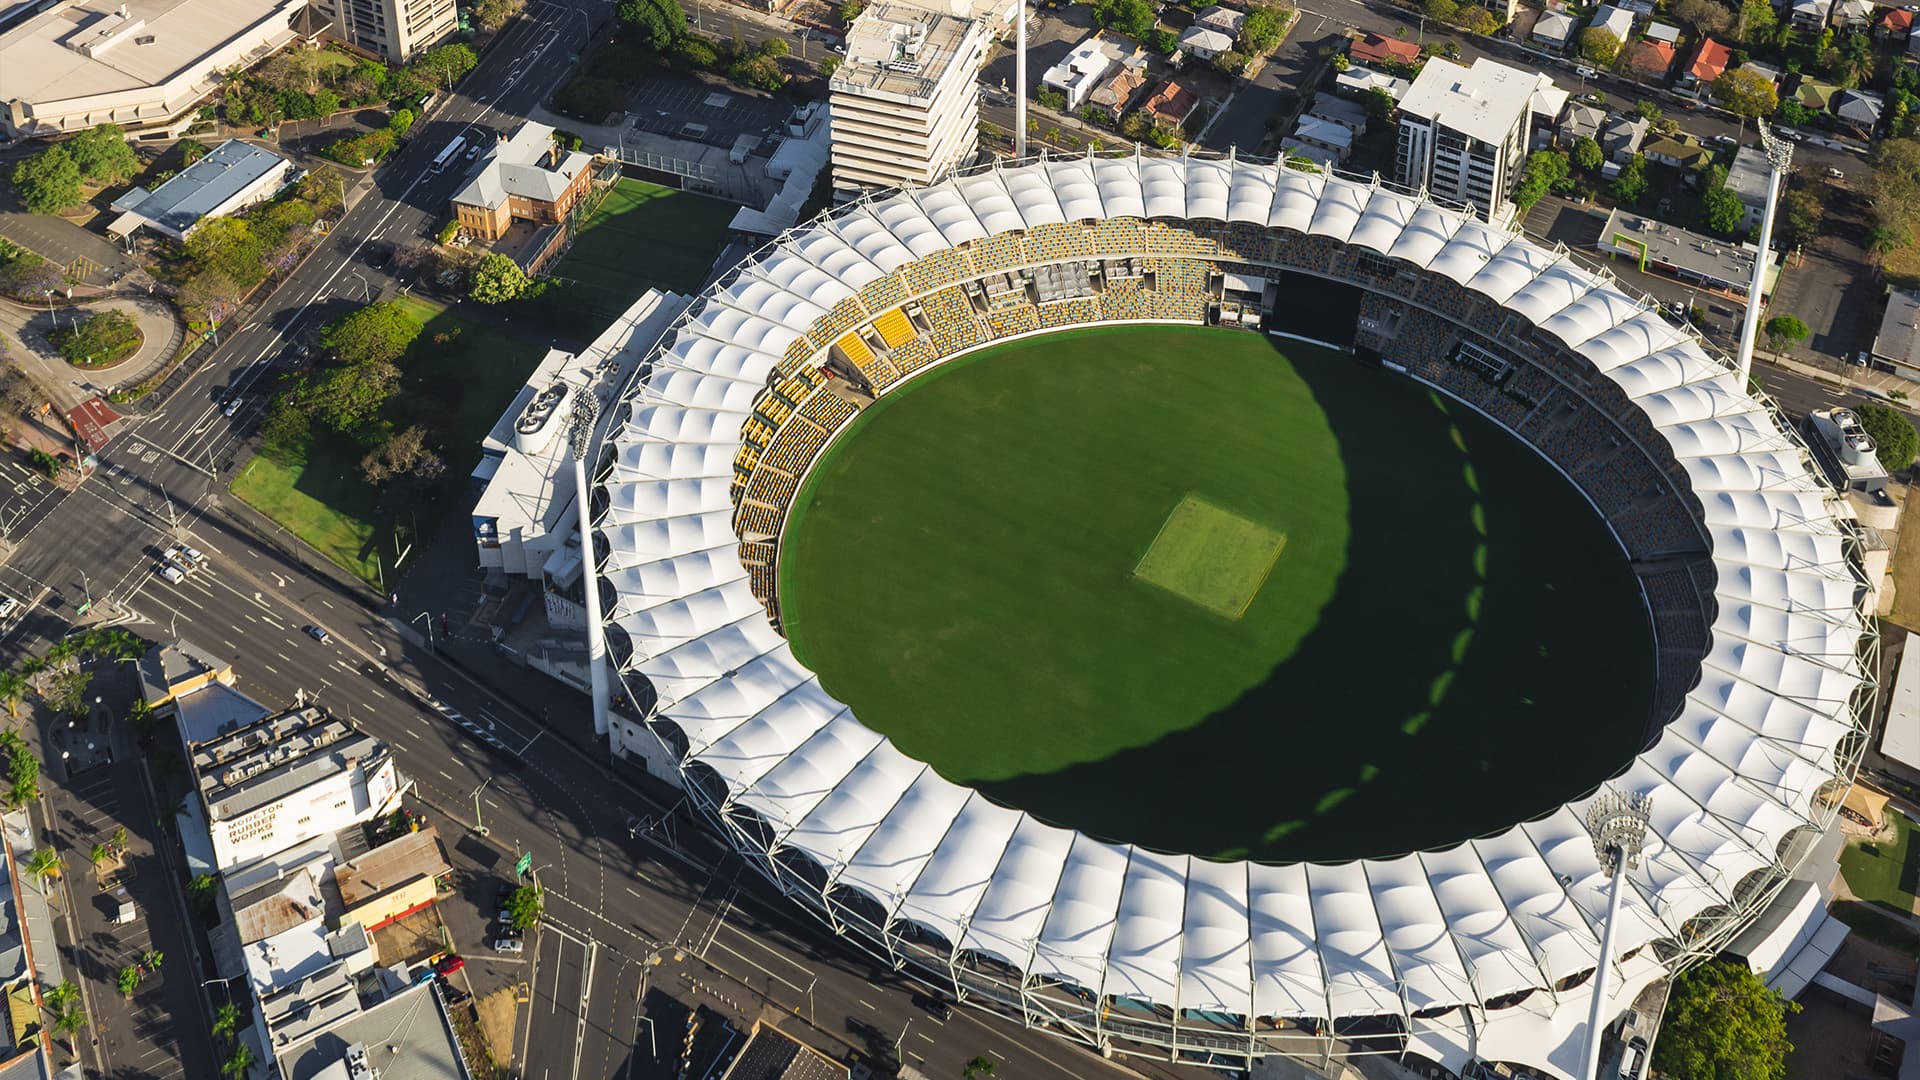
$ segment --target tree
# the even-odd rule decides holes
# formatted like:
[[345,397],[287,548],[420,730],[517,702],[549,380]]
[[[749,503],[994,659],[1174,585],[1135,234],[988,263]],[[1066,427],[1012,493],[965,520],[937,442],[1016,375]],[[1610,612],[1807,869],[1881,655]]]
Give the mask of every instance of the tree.
[[360,433],[378,414],[398,387],[399,371],[392,364],[380,361],[367,361],[330,368],[308,378],[300,392],[301,404],[313,419],[340,433],[352,435]]
[[1920,448],[1920,435],[1903,412],[1890,406],[1874,403],[1863,403],[1852,407],[1867,434],[1873,438],[1881,464],[1890,471],[1898,471],[1912,465]]
[[64,287],[65,281],[60,268],[40,255],[0,238],[0,293],[30,302],[44,302],[45,291]]
[[1689,970],[1674,980],[1653,1057],[1653,1067],[1662,1074],[1696,1080],[1784,1080],[1790,1046],[1783,1021],[1787,1012],[1799,1008],[1765,986],[1745,965],[1716,960]]
[[1715,0],[1675,0],[1668,12],[1676,18],[1689,25],[1702,37],[1724,34],[1734,25],[1734,12]]
[[43,1003],[49,1009],[56,1012],[64,1012],[72,1009],[79,1004],[80,996],[78,986],[68,981],[63,982],[43,993]]
[[180,143],[183,166],[189,166],[200,160],[209,152],[205,144],[197,140],[187,139]]
[[222,1073],[237,1080],[246,1075],[255,1061],[254,1055],[246,1043],[238,1043],[227,1061],[221,1067]]
[[686,15],[678,0],[621,0],[615,16],[629,28],[643,47],[655,53],[663,53],[686,32]]
[[1772,45],[1778,20],[1771,0],[1743,0],[1735,33],[1745,43],[1751,46]]
[[116,986],[124,996],[130,997],[141,981],[142,977],[137,967],[129,965],[118,970],[115,977]]
[[115,184],[129,179],[139,171],[140,163],[130,144],[126,140],[126,132],[119,124],[100,124],[77,134],[65,144],[83,178],[98,184]]
[[17,719],[20,700],[28,688],[25,678],[15,671],[10,669],[0,673],[0,703],[4,703],[10,717]]
[[1790,314],[1782,314],[1770,318],[1766,323],[1764,329],[1770,350],[1777,352],[1782,351],[1787,346],[1806,339],[1810,334],[1810,329],[1803,321]]
[[191,879],[187,888],[189,899],[200,904],[210,904],[216,894],[219,877],[212,873],[202,872]]
[[241,1017],[241,1013],[235,1005],[230,1002],[222,1004],[216,1011],[211,1031],[216,1038],[224,1041],[232,1039],[238,1033]]
[[1867,249],[1874,254],[1883,255],[1889,254],[1912,243],[1911,232],[1904,223],[1894,222],[1874,225],[1869,231],[1867,239]]
[[1595,63],[1604,66],[1611,66],[1618,57],[1623,43],[1615,33],[1603,27],[1590,26],[1581,31],[1578,39],[1580,54]]
[[976,1078],[991,1078],[995,1072],[995,1066],[993,1062],[984,1056],[976,1056],[965,1064],[963,1071],[963,1080],[976,1080]]
[[1746,206],[1738,196],[1723,187],[1717,187],[1705,192],[1702,198],[1701,222],[1708,231],[1724,237],[1731,236],[1740,230],[1746,218]]
[[1145,38],[1153,30],[1156,19],[1154,11],[1147,0],[1094,0],[1092,11],[1095,24],[1137,39]]
[[1803,246],[1819,236],[1823,211],[1818,185],[1794,185],[1781,197],[1777,209],[1775,227],[1784,244],[1790,247]]
[[738,59],[728,67],[727,76],[733,81],[749,88],[770,91],[778,90],[787,83],[788,77],[773,58],[762,55],[750,55]]
[[427,430],[416,425],[401,430],[364,457],[361,463],[362,473],[370,483],[381,485],[391,480],[410,478],[428,482],[438,479],[445,471],[445,460],[427,444]]
[[1396,107],[1396,102],[1389,92],[1375,86],[1364,92],[1359,99],[1366,111],[1370,120],[1385,120]]
[[1844,87],[1851,88],[1862,86],[1873,81],[1878,62],[1868,34],[1856,33],[1848,36],[1840,47],[1835,61],[1832,65],[1833,74]]
[[417,72],[435,85],[448,88],[477,66],[477,57],[471,47],[461,42],[453,42],[428,49],[414,60],[412,66]]
[[524,932],[537,925],[543,913],[543,900],[540,889],[533,885],[523,885],[515,890],[508,900],[506,909],[513,927]]
[[1281,41],[1284,25],[1279,13],[1269,8],[1257,8],[1248,13],[1242,24],[1239,40],[1241,50],[1251,55],[1258,56],[1271,52]]
[[377,302],[335,319],[323,328],[319,339],[322,345],[333,350],[345,364],[354,365],[371,362],[390,363],[397,360],[422,330],[421,324],[394,302]]
[[1514,195],[1514,201],[1523,213],[1549,191],[1553,184],[1567,176],[1570,170],[1570,161],[1565,153],[1554,151],[1536,151],[1528,156],[1521,178]]
[[210,270],[244,286],[252,286],[265,278],[268,243],[255,233],[248,218],[239,216],[223,216],[203,221],[184,244],[185,253],[197,271]]
[[106,860],[110,854],[108,847],[103,843],[95,843],[89,851],[90,862],[96,870],[100,863]]
[[836,9],[837,16],[845,23],[852,23],[864,10],[866,6],[865,0],[841,0]]
[[40,767],[38,760],[34,757],[17,731],[9,730],[0,733],[0,753],[4,753],[7,759],[8,797],[9,804],[16,807],[24,805],[38,798],[37,779]]
[[164,964],[165,954],[159,950],[149,949],[142,954],[139,965],[144,971],[157,972]]
[[1583,171],[1592,172],[1600,168],[1604,162],[1604,155],[1597,141],[1587,136],[1580,136],[1574,142],[1571,153],[1572,163]]
[[43,847],[32,850],[26,865],[27,872],[44,886],[48,878],[59,877],[63,863],[62,857],[50,847]]
[[1637,116],[1650,122],[1655,122],[1662,119],[1663,113],[1659,106],[1650,100],[1643,98],[1635,103],[1633,111]]
[[313,109],[316,116],[324,118],[330,116],[341,108],[341,100],[338,94],[331,90],[323,88],[312,95]]
[[490,32],[499,29],[524,7],[524,0],[478,0],[469,10],[474,25],[483,32]]
[[27,209],[32,213],[51,214],[81,202],[83,197],[81,170],[65,145],[54,145],[16,163],[11,176],[13,185]]
[[1489,35],[1499,28],[1500,20],[1489,10],[1476,4],[1471,4],[1461,7],[1454,22],[1468,33],[1483,36]]
[[1735,68],[1722,73],[1712,84],[1713,95],[1725,108],[1747,121],[1772,114],[1778,107],[1777,91],[1772,81],[1747,68]]
[[478,302],[491,305],[516,299],[525,293],[531,282],[515,261],[505,254],[493,252],[481,259],[472,276],[470,296]]
[[1631,206],[1637,203],[1646,194],[1648,183],[1646,176],[1646,160],[1643,154],[1635,154],[1623,167],[1612,184],[1612,194],[1615,200],[1621,204]]

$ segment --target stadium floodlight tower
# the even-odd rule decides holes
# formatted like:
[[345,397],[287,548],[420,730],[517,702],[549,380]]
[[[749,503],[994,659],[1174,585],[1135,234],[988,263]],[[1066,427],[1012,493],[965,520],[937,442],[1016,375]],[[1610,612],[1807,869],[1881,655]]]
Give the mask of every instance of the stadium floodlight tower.
[[1588,808],[1586,822],[1601,867],[1611,878],[1599,958],[1592,986],[1592,1000],[1588,1022],[1585,1068],[1581,1076],[1597,1080],[1602,1015],[1607,995],[1614,936],[1625,872],[1638,864],[1650,821],[1651,798],[1646,794],[1625,795],[1610,789],[1601,793]]
[[1773,226],[1781,180],[1791,165],[1793,144],[1773,134],[1764,121],[1755,120],[1768,163],[1768,180],[1753,271],[1738,350],[1737,363],[1742,390],[1748,386],[1756,341]]
[[589,668],[594,731],[596,736],[606,736],[609,731],[609,680],[606,663],[606,647],[596,569],[597,558],[594,547],[586,464],[597,423],[598,403],[592,391],[574,393],[568,434],[583,558],[583,590],[585,594]]
[[1016,161],[1024,160],[1027,154],[1026,104],[1027,82],[1027,52],[1026,11],[1028,0],[1016,0],[1015,39],[1015,111],[1014,156]]

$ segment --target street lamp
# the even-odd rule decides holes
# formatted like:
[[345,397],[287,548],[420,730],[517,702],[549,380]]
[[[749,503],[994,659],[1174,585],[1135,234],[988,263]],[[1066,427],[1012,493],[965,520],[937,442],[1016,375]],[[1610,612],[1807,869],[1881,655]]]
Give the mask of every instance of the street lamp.
[[1626,870],[1638,865],[1650,821],[1651,798],[1645,794],[1623,795],[1613,789],[1601,793],[1588,808],[1586,822],[1602,871],[1612,876],[1598,962],[1593,982],[1587,1034],[1586,1067],[1581,1075],[1596,1080],[1601,1039],[1601,1019],[1606,1000],[1615,927]]
[[475,814],[474,832],[479,836],[484,838],[490,835],[490,831],[482,822],[481,816],[480,799],[481,792],[491,783],[492,777],[488,777],[470,793],[474,802]]
[[427,639],[430,651],[435,650],[432,621],[430,612],[424,611],[409,621],[411,622],[419,622],[424,619],[427,633]]

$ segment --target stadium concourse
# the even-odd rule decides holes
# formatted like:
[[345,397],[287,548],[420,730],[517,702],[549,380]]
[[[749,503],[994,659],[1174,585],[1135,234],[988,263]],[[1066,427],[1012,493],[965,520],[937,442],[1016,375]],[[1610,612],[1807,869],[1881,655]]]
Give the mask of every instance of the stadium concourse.
[[[1438,850],[1331,864],[1225,863],[1097,840],[993,803],[902,754],[826,693],[781,637],[775,568],[785,513],[811,463],[864,404],[933,365],[986,344],[1066,326],[1135,322],[1203,323],[1254,309],[1268,328],[1310,335],[1431,385],[1491,418],[1553,463],[1597,508],[1639,573],[1658,643],[1659,689],[1646,747],[1610,783],[1652,799],[1651,835],[1620,908],[1608,1019],[1678,967],[1714,952],[1760,913],[1832,817],[1820,794],[1852,783],[1874,656],[1854,524],[1788,431],[1692,334],[1558,252],[1406,192],[1270,163],[1129,155],[1004,165],[851,205],[786,235],[697,299],[619,404],[598,473],[596,536],[610,650],[642,719],[613,721],[614,743],[682,785],[729,841],[790,896],[868,950],[965,1002],[1106,1050],[1196,1061],[1380,1053],[1426,1058],[1460,1074],[1474,1061],[1509,1062],[1561,1077],[1578,1073],[1607,888],[1582,818],[1591,794],[1542,817]],[[1273,305],[1279,289],[1317,302]]]

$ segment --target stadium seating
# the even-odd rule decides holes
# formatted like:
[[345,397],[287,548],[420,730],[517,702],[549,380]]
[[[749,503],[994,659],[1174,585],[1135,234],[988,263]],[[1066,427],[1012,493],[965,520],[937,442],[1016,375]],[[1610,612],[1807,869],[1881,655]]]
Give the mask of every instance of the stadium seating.
[[1208,270],[1207,264],[1187,259],[1156,259],[1149,262],[1154,275],[1154,287],[1148,306],[1154,318],[1198,321],[1204,318],[1208,299],[1206,290]]
[[890,358],[903,376],[919,369],[941,358],[934,344],[926,338],[918,338],[903,345],[892,354]]
[[971,259],[977,271],[983,273],[1004,270],[1023,265],[1030,261],[1023,237],[1018,233],[1003,233],[975,241],[972,246]]
[[1096,298],[1082,297],[1041,305],[1037,310],[1040,327],[1048,329],[1094,322],[1101,318],[1100,306]]
[[910,321],[901,309],[897,307],[882,313],[874,319],[874,328],[889,349],[896,349],[902,344],[916,336],[917,332]]
[[773,565],[777,545],[763,542],[743,542],[738,545],[738,554],[742,564],[749,567]]
[[1005,310],[992,313],[985,318],[993,337],[998,338],[1032,332],[1039,329],[1039,320],[1035,307],[1028,303],[1022,303]]
[[907,287],[898,274],[891,273],[878,278],[864,286],[858,295],[863,305],[870,311],[880,311],[898,306],[909,298],[910,294]]
[[1148,313],[1142,282],[1138,279],[1108,280],[1107,286],[1098,296],[1101,319],[1107,321],[1130,321],[1148,318]]
[[1044,224],[1034,227],[1026,236],[1026,247],[1032,261],[1038,263],[1051,263],[1091,257],[1097,252],[1091,231],[1086,226],[1076,223]]
[[947,285],[977,276],[965,252],[958,249],[944,249],[906,267],[903,276],[911,294],[916,295]]

